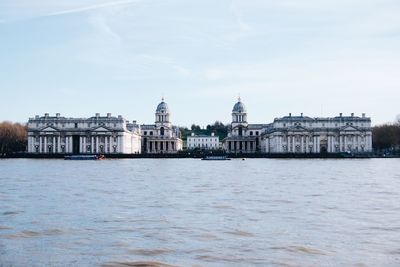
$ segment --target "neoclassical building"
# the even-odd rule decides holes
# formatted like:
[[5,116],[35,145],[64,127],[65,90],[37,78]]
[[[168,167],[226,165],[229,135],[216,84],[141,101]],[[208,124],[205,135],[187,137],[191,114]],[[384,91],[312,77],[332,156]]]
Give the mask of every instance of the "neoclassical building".
[[303,115],[295,116],[291,115],[275,119],[271,126],[265,129],[262,139],[262,151],[266,153],[341,153],[346,152],[357,153],[372,152],[372,138],[371,119],[362,114],[361,118],[352,113],[349,117],[341,115],[331,118],[311,118]]
[[170,111],[168,106],[166,102],[165,103],[163,97],[162,100],[158,105],[155,112],[155,123],[150,125],[141,125],[142,151],[142,153],[147,153],[151,154],[158,153],[176,153],[182,149],[182,141],[180,137],[180,132],[178,127],[172,125],[170,121]]
[[121,116],[113,117],[110,112],[105,116],[101,116],[98,112],[94,117],[86,118],[69,118],[63,117],[58,113],[54,116],[50,116],[47,112],[44,116],[40,117],[36,114],[35,118],[30,118],[28,122],[28,153],[47,154],[129,154],[140,153],[141,146],[140,129],[135,120],[131,123]]
[[360,117],[354,115],[346,116],[341,115],[331,118],[313,118],[301,115],[297,116],[288,115],[284,117],[275,119],[273,123],[269,124],[248,124],[247,119],[247,112],[244,104],[239,99],[232,111],[232,122],[229,128],[228,137],[223,140],[224,149],[229,153],[252,153],[256,152],[267,153],[342,153],[346,152],[353,153],[363,153],[372,151],[372,138],[371,119],[364,114]]
[[219,137],[214,135],[216,134],[212,133],[211,132],[211,136],[203,135],[195,135],[194,133],[190,134],[192,135],[187,137],[187,149],[190,150],[198,149],[205,150],[216,150],[220,148]]
[[229,153],[253,153],[261,150],[261,137],[268,125],[264,124],[248,124],[247,119],[247,111],[245,105],[242,103],[240,97],[237,102],[234,106],[232,112],[232,121],[229,127],[228,132],[228,136],[223,141],[223,148]]

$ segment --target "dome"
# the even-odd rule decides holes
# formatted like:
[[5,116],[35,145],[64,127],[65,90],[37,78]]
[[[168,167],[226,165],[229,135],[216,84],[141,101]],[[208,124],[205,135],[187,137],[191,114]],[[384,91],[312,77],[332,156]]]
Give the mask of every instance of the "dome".
[[240,101],[240,98],[239,100],[234,106],[232,112],[242,113],[246,113],[246,109],[244,104]]
[[164,99],[161,100],[163,101],[159,104],[158,105],[156,111],[158,113],[169,113],[169,109],[167,103],[164,102]]

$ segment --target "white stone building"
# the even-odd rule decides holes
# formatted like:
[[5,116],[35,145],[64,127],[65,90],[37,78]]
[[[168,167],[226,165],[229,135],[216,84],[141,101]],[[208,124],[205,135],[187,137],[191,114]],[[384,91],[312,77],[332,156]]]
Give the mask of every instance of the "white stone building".
[[211,136],[203,135],[195,135],[193,132],[192,135],[187,137],[187,149],[191,150],[195,149],[210,150],[216,150],[220,148],[219,136],[215,136],[215,134],[211,132]]
[[229,153],[253,153],[257,152],[268,153],[341,153],[345,152],[358,153],[372,152],[372,136],[371,119],[362,114],[360,118],[352,114],[349,116],[339,116],[331,118],[312,118],[301,115],[296,117],[291,115],[281,118],[276,118],[272,124],[247,124],[247,112],[245,106],[240,100],[235,104],[232,113],[232,122],[228,133],[228,137],[223,140],[224,149]]
[[229,153],[254,153],[261,150],[260,143],[261,145],[261,136],[264,132],[268,125],[264,124],[248,124],[247,119],[247,111],[245,105],[242,103],[240,97],[237,102],[234,106],[232,112],[232,122],[230,126],[229,125],[228,136],[223,141],[223,148]]
[[164,102],[164,97],[161,103],[157,106],[155,114],[155,124],[141,126],[142,146],[142,153],[147,153],[151,154],[162,153],[162,154],[169,153],[176,153],[182,149],[182,141],[180,137],[180,132],[178,127],[172,125],[170,121],[170,111],[166,102]]
[[371,119],[362,114],[361,118],[353,115],[347,116],[340,115],[332,118],[312,118],[301,115],[293,117],[290,113],[289,116],[275,119],[271,126],[265,129],[262,139],[262,151],[268,153],[341,153],[346,152],[357,153],[372,152],[372,138]]
[[35,116],[35,118],[30,118],[28,122],[28,153],[47,154],[133,154],[141,152],[141,147],[140,128],[135,121],[130,123],[121,116],[116,117],[112,117],[110,113],[105,116],[101,116],[98,112],[94,117],[88,118],[71,118],[61,117],[59,113],[54,116],[50,116],[46,113],[44,117]]

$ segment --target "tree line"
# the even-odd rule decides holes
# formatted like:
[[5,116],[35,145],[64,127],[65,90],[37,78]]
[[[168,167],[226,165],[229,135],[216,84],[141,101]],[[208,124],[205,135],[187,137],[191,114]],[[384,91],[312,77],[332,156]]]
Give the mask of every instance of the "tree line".
[[210,135],[213,133],[221,139],[219,140],[225,139],[223,138],[227,137],[228,131],[228,125],[224,125],[222,122],[218,121],[217,120],[214,124],[210,124],[203,128],[198,125],[192,124],[190,128],[184,127],[179,128],[181,132],[181,136],[183,140],[187,140],[187,137],[191,135],[193,133],[196,135]]
[[11,153],[22,152],[26,152],[27,142],[27,130],[26,126],[19,123],[3,122],[0,125],[0,157]]
[[372,130],[372,134],[373,146],[374,150],[379,151],[385,150],[388,151],[399,151],[400,149],[400,122],[396,122],[398,123],[390,124],[386,124],[375,126],[374,126]]

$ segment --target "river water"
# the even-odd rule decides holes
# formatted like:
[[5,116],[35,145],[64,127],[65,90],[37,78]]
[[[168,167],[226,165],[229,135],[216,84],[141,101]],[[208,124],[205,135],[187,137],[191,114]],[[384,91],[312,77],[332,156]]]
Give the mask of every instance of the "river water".
[[400,266],[400,159],[323,159],[255,159],[224,161],[204,161],[193,159],[140,159],[85,161],[12,159],[0,161],[0,266],[145,266],[139,264],[186,266]]

